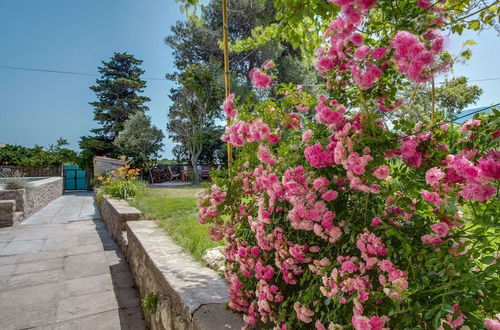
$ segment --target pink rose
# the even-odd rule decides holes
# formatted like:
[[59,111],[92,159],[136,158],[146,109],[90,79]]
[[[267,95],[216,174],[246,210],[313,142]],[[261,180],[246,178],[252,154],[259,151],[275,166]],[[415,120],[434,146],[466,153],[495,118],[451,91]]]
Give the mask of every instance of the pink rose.
[[381,165],[377,167],[372,173],[375,177],[381,180],[385,180],[390,174],[390,170],[389,166],[385,165]]

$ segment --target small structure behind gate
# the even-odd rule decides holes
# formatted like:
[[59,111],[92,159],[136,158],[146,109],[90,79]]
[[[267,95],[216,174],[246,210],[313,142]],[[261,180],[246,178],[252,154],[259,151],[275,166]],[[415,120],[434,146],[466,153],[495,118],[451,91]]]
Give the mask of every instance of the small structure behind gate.
[[85,170],[81,170],[78,165],[72,165],[66,164],[68,165],[64,165],[64,186],[65,190],[87,190],[87,173]]

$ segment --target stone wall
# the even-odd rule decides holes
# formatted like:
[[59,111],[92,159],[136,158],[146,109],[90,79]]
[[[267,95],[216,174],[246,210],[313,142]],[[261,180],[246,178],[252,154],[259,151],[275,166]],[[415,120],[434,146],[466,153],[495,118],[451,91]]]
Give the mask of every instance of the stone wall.
[[127,258],[132,269],[136,284],[140,291],[142,297],[152,293],[158,296],[157,312],[153,315],[145,314],[146,322],[151,329],[174,329],[178,330],[191,329],[239,329],[244,325],[241,315],[232,312],[224,307],[229,300],[225,281],[214,271],[197,263],[168,237],[163,230],[152,221],[136,221],[126,223],[128,242]]
[[54,177],[42,180],[31,182],[29,189],[27,189],[26,194],[26,202],[24,208],[24,218],[36,212],[45,206],[52,201],[59,197],[63,194],[64,190],[63,178],[59,177]]
[[[31,181],[28,189],[8,190],[0,190],[0,202],[5,201],[10,201],[14,202],[13,206],[14,210],[13,218],[15,223],[33,214],[45,206],[49,203],[62,195],[64,190],[62,177],[54,177],[32,182]],[[11,207],[4,204],[5,210]],[[5,219],[9,217],[4,213]],[[11,220],[6,220],[6,224]]]
[[34,167],[25,166],[9,165],[0,165],[0,174],[5,173],[3,174],[11,175],[17,172],[21,172],[22,176],[29,177],[44,177],[61,176],[63,175],[62,166],[49,166],[40,168]]
[[117,169],[125,165],[127,165],[127,162],[122,160],[96,156],[93,160],[94,176],[97,177],[100,175],[104,174],[108,174],[112,171]]
[[149,294],[157,294],[158,300],[156,313],[152,315],[145,313],[146,323],[151,330],[184,330],[241,329],[244,323],[241,315],[232,312],[225,307],[229,299],[224,280],[213,270],[203,266],[195,261],[169,238],[163,230],[157,226],[154,221],[139,220],[141,216],[140,211],[128,205],[126,201],[112,199],[105,196],[101,199],[97,198],[101,215],[108,229],[123,251],[132,269],[136,285],[139,289],[142,298]]
[[104,196],[99,204],[99,209],[101,216],[105,223],[108,230],[111,234],[112,238],[118,243],[125,255],[127,255],[127,238],[125,225],[127,221],[133,221],[141,219],[141,212],[135,208],[130,206],[126,201],[114,199]]

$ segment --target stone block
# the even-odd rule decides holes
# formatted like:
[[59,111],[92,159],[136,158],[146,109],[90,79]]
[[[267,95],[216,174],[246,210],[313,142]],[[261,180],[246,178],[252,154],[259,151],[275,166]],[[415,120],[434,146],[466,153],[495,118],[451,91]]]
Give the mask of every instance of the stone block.
[[112,238],[116,241],[124,253],[127,254],[127,237],[125,224],[129,221],[136,221],[140,219],[142,215],[140,211],[135,208],[130,206],[126,201],[114,199],[104,196],[100,205],[99,208],[100,213]]
[[14,200],[0,200],[0,227],[12,227],[16,219],[16,201]]

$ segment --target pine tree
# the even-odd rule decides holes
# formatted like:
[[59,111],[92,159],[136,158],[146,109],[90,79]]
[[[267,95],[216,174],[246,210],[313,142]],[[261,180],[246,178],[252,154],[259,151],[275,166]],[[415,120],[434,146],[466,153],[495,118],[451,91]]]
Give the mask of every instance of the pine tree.
[[148,110],[148,106],[143,105],[151,99],[141,95],[146,87],[146,82],[140,78],[144,71],[140,67],[142,60],[138,60],[133,55],[125,53],[115,53],[108,62],[102,62],[102,66],[97,68],[102,76],[96,80],[96,84],[89,88],[96,93],[97,101],[90,102],[94,109],[94,118],[101,126],[90,131],[96,135],[90,136],[82,136],[79,143],[81,150],[81,166],[88,169],[92,167],[92,160],[94,156],[100,156],[117,157],[119,154],[119,150],[113,143],[118,136],[120,132],[124,130],[124,125],[131,115],[141,112],[143,113]]
[[94,119],[102,126],[91,131],[98,137],[109,142],[113,142],[118,135],[124,128],[124,122],[132,115],[139,111],[144,112],[149,108],[143,104],[151,100],[150,98],[140,95],[144,90],[146,86],[146,82],[139,77],[145,72],[140,67],[142,60],[138,60],[132,55],[125,53],[114,53],[113,57],[107,62],[102,62],[103,66],[97,68],[101,74],[101,78],[96,80],[96,84],[89,88],[95,92],[98,100],[90,103],[94,108]]

